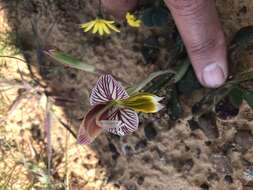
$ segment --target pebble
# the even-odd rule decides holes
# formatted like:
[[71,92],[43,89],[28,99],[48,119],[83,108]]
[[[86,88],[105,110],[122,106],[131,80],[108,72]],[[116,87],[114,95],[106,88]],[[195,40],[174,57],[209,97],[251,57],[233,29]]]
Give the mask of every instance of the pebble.
[[215,113],[207,113],[209,114],[205,114],[199,118],[199,126],[200,128],[209,139],[215,139],[219,137],[219,133],[216,122],[216,118],[214,114]]
[[153,122],[149,122],[144,128],[144,132],[147,139],[149,140],[153,140],[157,135],[157,131],[156,130]]
[[243,152],[247,151],[248,149],[252,148],[253,144],[253,136],[250,130],[241,130],[237,132],[235,136],[235,140],[236,144],[238,144],[241,148]]
[[212,155],[210,159],[213,164],[215,170],[220,173],[223,174],[231,174],[233,171],[230,161],[226,156],[219,154],[216,154]]
[[138,141],[135,146],[135,150],[138,150],[146,148],[147,144],[147,140],[143,139],[143,140]]
[[204,183],[200,185],[200,188],[203,190],[209,190],[209,185],[206,183]]
[[232,184],[233,183],[233,179],[232,176],[228,175],[227,174],[224,178],[224,179],[228,184]]
[[238,115],[239,111],[239,108],[234,107],[228,100],[224,100],[222,101],[218,104],[217,105],[215,109],[215,113],[216,112],[218,117],[224,120],[230,119]]

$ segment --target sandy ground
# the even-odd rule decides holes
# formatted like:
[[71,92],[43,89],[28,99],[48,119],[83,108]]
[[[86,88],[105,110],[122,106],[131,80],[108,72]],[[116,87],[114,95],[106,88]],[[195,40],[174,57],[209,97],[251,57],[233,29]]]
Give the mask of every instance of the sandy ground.
[[[140,129],[131,136],[120,138],[107,134],[102,134],[91,146],[79,146],[75,144],[75,140],[59,122],[54,116],[52,134],[54,148],[52,165],[53,183],[57,185],[56,189],[60,189],[60,184],[67,184],[71,189],[90,190],[116,189],[129,190],[155,189],[164,190],[253,190],[253,112],[244,102],[237,117],[226,121],[218,120],[215,125],[218,131],[218,136],[213,137],[208,136],[201,130],[192,130],[188,122],[191,118],[190,107],[186,104],[183,118],[175,122],[170,121],[166,111],[152,117],[142,116]],[[56,102],[53,108],[55,115],[70,125],[73,130],[77,130],[84,113],[88,108],[88,101],[89,92],[96,80],[96,76],[62,66],[43,59],[38,60],[37,54],[41,47],[33,33],[31,22],[36,23],[39,35],[42,38],[53,23],[55,24],[48,38],[44,40],[44,48],[56,48],[69,53],[101,69],[107,70],[128,82],[133,83],[140,80],[153,70],[163,64],[162,60],[147,65],[140,52],[141,44],[146,37],[156,32],[145,27],[137,30],[122,26],[120,34],[116,34],[103,38],[99,38],[89,34],[84,34],[79,28],[79,24],[94,17],[96,4],[93,0],[82,0],[64,1],[25,0],[21,1],[6,1],[0,5],[6,8],[0,11],[1,32],[11,31],[19,36],[17,47],[23,50],[19,57],[24,59],[31,64],[36,77],[42,82],[53,95],[74,100],[74,103]],[[34,165],[44,171],[46,160],[46,148],[43,124],[45,101],[43,96],[37,96],[33,95],[22,100],[15,111],[7,119],[0,131],[0,188],[8,178],[7,189],[44,189],[41,182],[29,166]],[[244,26],[253,25],[253,0],[216,0],[223,27],[228,41],[237,30]],[[25,64],[12,59],[1,59],[0,75],[9,80],[20,79],[18,72],[17,62],[27,81],[30,75]],[[5,93],[1,106],[1,113],[6,112],[8,107],[18,94],[14,89]],[[243,58],[241,62],[245,65],[252,66],[252,54]]]

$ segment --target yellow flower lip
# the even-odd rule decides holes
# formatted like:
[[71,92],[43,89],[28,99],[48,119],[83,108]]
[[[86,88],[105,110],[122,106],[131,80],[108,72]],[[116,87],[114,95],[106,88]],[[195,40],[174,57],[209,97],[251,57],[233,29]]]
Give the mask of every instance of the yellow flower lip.
[[163,98],[164,97],[159,97],[153,94],[149,93],[139,93],[122,100],[118,100],[118,105],[129,108],[137,112],[150,113],[154,113],[158,112],[165,107],[160,103],[159,103]]
[[140,27],[141,23],[141,22],[142,21],[137,18],[132,14],[128,12],[127,11],[126,18],[127,22],[129,26],[134,27]]
[[120,30],[113,24],[116,22],[108,20],[107,20],[100,18],[95,18],[97,19],[81,24],[80,26],[84,31],[85,32],[91,31],[92,29],[92,33],[95,34],[97,33],[102,36],[106,34],[110,34],[112,32],[110,31],[120,32]]

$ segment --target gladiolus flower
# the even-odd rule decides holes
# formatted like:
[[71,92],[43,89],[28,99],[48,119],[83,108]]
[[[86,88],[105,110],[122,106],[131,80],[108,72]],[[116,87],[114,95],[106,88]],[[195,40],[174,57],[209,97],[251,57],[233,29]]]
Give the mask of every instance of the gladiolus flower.
[[100,77],[95,86],[92,90],[90,97],[90,103],[92,107],[85,117],[80,127],[78,134],[78,144],[89,144],[104,130],[117,135],[122,136],[129,134],[133,132],[138,129],[139,120],[138,117],[137,112],[154,113],[160,111],[163,107],[159,102],[162,98],[152,94],[148,93],[138,93],[132,96],[129,96],[125,89],[110,75],[105,75]]
[[86,32],[93,30],[92,31],[93,34],[98,33],[100,34],[98,35],[110,34],[111,32],[111,30],[116,32],[120,32],[118,28],[113,24],[116,22],[99,18],[95,18],[97,19],[90,21],[86,23],[81,24],[81,26],[80,27]]

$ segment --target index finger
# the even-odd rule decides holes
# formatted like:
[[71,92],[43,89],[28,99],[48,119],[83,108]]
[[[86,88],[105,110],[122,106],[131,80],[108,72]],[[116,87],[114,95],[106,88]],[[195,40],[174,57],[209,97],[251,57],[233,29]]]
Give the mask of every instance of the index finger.
[[214,0],[165,0],[165,2],[169,8],[175,20],[177,26],[185,44],[188,53],[194,68],[196,74],[199,80],[204,86],[211,87],[217,87],[223,84],[226,79],[228,74],[227,63],[227,54],[225,42],[225,38],[219,21],[216,9]]

